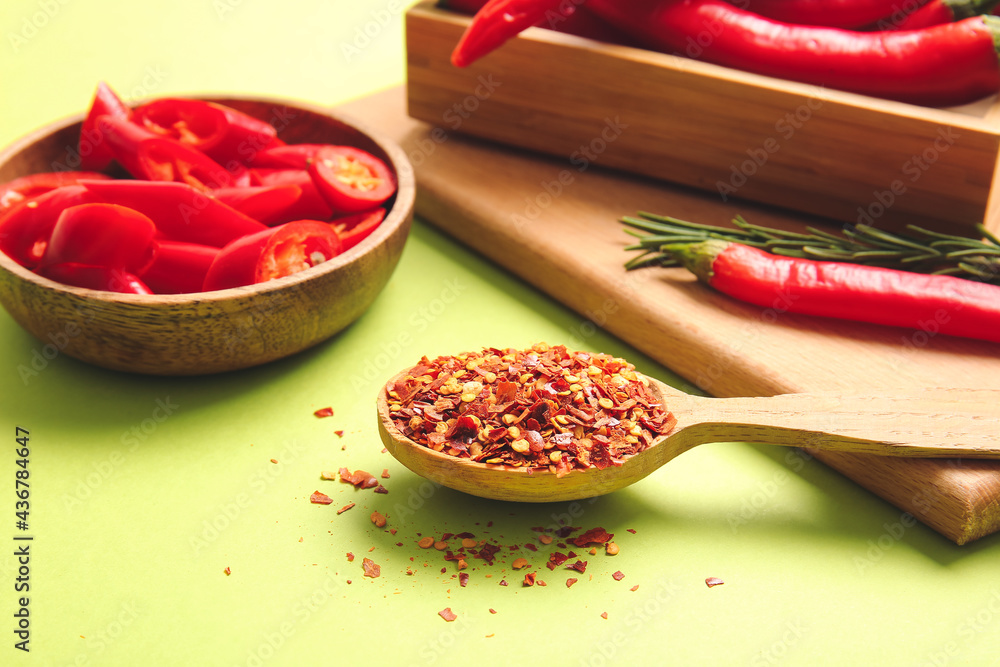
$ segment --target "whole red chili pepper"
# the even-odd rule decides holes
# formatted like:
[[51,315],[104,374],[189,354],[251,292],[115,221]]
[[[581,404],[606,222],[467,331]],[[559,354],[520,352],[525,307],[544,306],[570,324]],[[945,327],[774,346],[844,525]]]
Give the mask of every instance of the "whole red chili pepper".
[[647,48],[686,55],[698,59],[751,72],[895,100],[931,106],[950,106],[978,100],[1000,90],[1000,63],[997,50],[1000,43],[1000,19],[988,15],[915,31],[866,33],[832,28],[792,25],[767,19],[733,6],[723,0],[631,0],[625,4],[610,0],[589,0],[588,9],[631,34]]
[[[903,0],[727,0],[731,4],[768,18],[791,24],[845,28],[858,28],[866,26],[891,15],[899,9]],[[928,0],[919,0],[918,4],[922,4]]]
[[1000,2],[1000,0],[931,0],[921,7],[894,20],[893,16],[885,17],[874,24],[874,29],[887,30],[914,30],[957,21],[991,12]]
[[1000,286],[944,275],[931,275],[863,265],[778,256],[747,245],[718,240],[710,240],[697,243],[668,245],[664,248],[700,279],[719,291],[740,300],[767,308],[778,308],[782,311],[918,329],[932,322],[937,333],[1000,343]]
[[[546,11],[543,18],[533,25],[555,31],[616,44],[629,44],[632,40],[624,33],[596,17],[581,6],[583,0],[567,0],[555,11]],[[487,4],[488,0],[440,0],[439,6],[457,12],[469,15],[474,15]],[[496,14],[497,19],[502,15]]]
[[452,53],[451,60],[456,67],[465,67],[494,50],[521,32],[545,19],[547,14],[559,11],[561,6],[574,7],[584,1],[564,0],[489,0],[477,13]]

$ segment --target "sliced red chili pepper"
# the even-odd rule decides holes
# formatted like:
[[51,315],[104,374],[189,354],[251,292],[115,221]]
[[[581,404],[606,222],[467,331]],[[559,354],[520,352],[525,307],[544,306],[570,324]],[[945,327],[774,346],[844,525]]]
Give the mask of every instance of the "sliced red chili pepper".
[[344,252],[359,243],[373,232],[383,221],[386,214],[385,208],[379,208],[374,210],[334,219],[331,223],[341,240]]
[[1000,343],[1000,286],[944,275],[930,275],[864,265],[777,256],[743,244],[712,240],[689,245],[666,246],[675,257],[707,284],[723,293],[746,302],[769,308],[779,304],[788,312],[919,329],[922,322],[934,322],[939,333]]
[[255,168],[270,169],[307,169],[310,161],[314,158],[317,151],[324,147],[328,144],[293,144],[265,149],[254,156],[251,166]]
[[252,168],[250,172],[253,185],[276,187],[286,185],[293,185],[298,187],[301,192],[298,202],[285,213],[286,218],[283,222],[303,219],[314,220],[329,220],[333,214],[333,210],[330,205],[320,193],[310,174],[304,169],[264,169]]
[[268,123],[221,104],[200,100],[181,98],[160,98],[136,108],[133,113],[133,120],[155,134],[176,140],[197,150],[229,168],[229,163],[247,164],[258,152],[284,143],[277,139],[275,128]]
[[97,172],[81,171],[58,171],[54,172],[46,172],[19,177],[0,186],[0,217],[4,211],[11,208],[17,204],[63,186],[77,184],[81,180],[89,180],[110,179],[108,175]]
[[0,249],[15,261],[27,268],[32,269],[37,266],[44,253],[53,229],[62,211],[68,207],[100,200],[84,186],[79,184],[60,187],[14,206],[0,220]]
[[139,276],[155,294],[173,294],[192,293],[201,291],[209,266],[220,251],[220,248],[191,243],[163,240],[156,242],[152,264]]
[[152,220],[138,211],[119,205],[103,203],[89,203],[69,207],[63,210],[57,220],[39,265],[39,269],[58,264],[75,264],[102,267],[137,275],[147,268],[152,260],[153,244],[156,229]]
[[320,192],[324,196],[335,212],[344,213],[358,212],[380,206],[394,194],[396,186],[394,177],[384,162],[368,152],[348,146],[328,146],[317,151],[309,166],[309,172]]
[[208,270],[203,287],[206,292],[257,283],[293,274],[333,258],[340,252],[340,240],[329,224],[313,221],[295,221],[237,239],[221,250]]
[[302,188],[293,184],[269,186],[256,186],[233,188],[221,188],[213,191],[212,195],[218,200],[267,225],[272,225],[303,218],[291,215],[301,196]]
[[119,204],[140,211],[153,220],[160,235],[167,240],[191,242],[221,248],[235,239],[267,229],[265,225],[245,215],[207,194],[182,183],[129,180],[109,180],[105,181],[85,181],[83,187],[100,201]]
[[106,142],[105,133],[106,129],[100,119],[106,117],[116,118],[124,121],[129,119],[131,112],[129,108],[105,82],[99,82],[88,112],[82,124],[78,145],[80,160],[80,168],[84,170],[100,171],[106,169],[115,157]]
[[42,276],[63,284],[83,288],[129,294],[152,294],[151,290],[136,276],[127,272],[100,266],[91,266],[71,263],[51,265],[37,271]]
[[115,159],[135,178],[156,181],[173,181],[185,183],[201,190],[233,186],[234,177],[230,172],[206,155],[174,139],[159,136],[132,122],[111,117],[104,117],[107,144]]

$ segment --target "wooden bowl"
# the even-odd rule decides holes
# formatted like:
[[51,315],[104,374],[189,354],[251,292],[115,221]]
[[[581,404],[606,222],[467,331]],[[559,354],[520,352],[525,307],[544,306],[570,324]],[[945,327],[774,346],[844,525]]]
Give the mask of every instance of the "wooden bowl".
[[[260,284],[205,293],[174,295],[131,295],[71,287],[40,277],[0,252],[0,303],[21,326],[45,343],[42,352],[47,359],[61,353],[109,369],[156,375],[200,375],[251,367],[291,355],[324,341],[352,323],[367,309],[386,284],[401,255],[412,220],[415,192],[413,170],[401,148],[367,129],[322,109],[280,99],[212,99],[273,123],[287,143],[330,143],[357,146],[384,160],[398,179],[398,192],[390,202],[385,220],[366,240],[339,256],[299,273]],[[0,183],[33,173],[73,167],[82,115],[42,128],[0,152]]]

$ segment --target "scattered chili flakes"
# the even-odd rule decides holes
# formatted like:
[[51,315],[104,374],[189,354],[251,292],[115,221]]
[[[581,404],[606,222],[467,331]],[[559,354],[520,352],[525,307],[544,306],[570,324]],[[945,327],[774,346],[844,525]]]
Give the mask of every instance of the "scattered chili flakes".
[[481,462],[531,469],[547,469],[560,477],[575,469],[604,468],[621,464],[624,459],[648,448],[657,436],[670,432],[677,420],[655,397],[646,380],[626,361],[603,354],[570,351],[565,347],[540,343],[527,350],[489,348],[455,356],[423,357],[417,365],[385,387],[391,418],[403,434],[432,450]]
[[566,579],[566,587],[569,588],[573,586],[579,580],[576,578],[571,578],[573,577]]
[[570,541],[577,547],[585,547],[591,544],[603,544],[610,541],[613,537],[613,534],[609,534],[603,527],[598,527],[589,530]]
[[370,516],[371,521],[375,526],[380,528],[385,527],[387,520],[384,515],[377,511],[373,511]]
[[585,573],[588,562],[584,561],[578,559],[576,562],[568,566],[567,565],[567,569],[572,569],[578,571],[580,574]]
[[314,504],[319,504],[328,505],[332,503],[333,499],[326,495],[316,490],[310,497],[310,502]]
[[388,489],[382,485],[380,484],[375,488],[374,492],[377,493],[382,494],[386,494],[388,493]]
[[716,577],[708,577],[705,581],[706,585],[710,588],[716,586],[721,585],[725,583],[723,579]]
[[606,612],[602,612],[601,615],[602,618],[606,620],[608,619],[608,613]]
[[495,609],[491,608],[489,608],[489,613],[494,614],[498,613],[497,612]]
[[508,582],[504,579],[502,579],[499,583],[500,586],[504,586],[504,587],[508,586]]
[[437,613],[447,622],[452,622],[457,619],[457,615],[453,613],[449,606]]
[[330,471],[321,471],[321,478],[325,480],[337,480],[337,473]]
[[384,468],[381,474],[381,478],[384,479],[388,479],[390,478],[390,474],[388,468]]
[[348,562],[352,562],[355,560],[355,556],[353,552],[347,552],[346,555]]
[[636,534],[636,530],[631,528],[630,528],[626,531],[632,534]]
[[613,578],[617,581],[621,581],[625,576],[621,571],[617,571],[612,574]]
[[344,431],[342,430],[337,430],[333,433],[339,438],[343,438],[344,434]]
[[339,509],[337,511],[338,516],[339,515],[351,509],[356,505],[352,502],[345,505]]
[[633,586],[630,590],[630,591],[635,592],[639,587],[638,583],[637,585]]
[[362,563],[363,571],[365,577],[376,578],[380,577],[381,570],[380,566],[370,559],[365,556]]
[[277,459],[272,458],[270,461],[272,464],[276,464],[278,463]]
[[466,587],[471,576],[467,573],[463,572],[459,574],[459,582],[461,587]]
[[523,587],[529,587],[535,584],[536,577],[536,573],[530,572],[525,574],[523,581]]
[[346,483],[351,484],[357,488],[366,489],[375,487],[380,485],[374,475],[363,470],[357,470],[352,473],[346,468],[339,468],[340,481]]
[[224,574],[227,576],[230,576],[231,574],[231,568],[227,566],[224,570]]
[[334,415],[334,411],[332,407],[325,407],[314,411],[314,415],[318,418],[323,418],[330,417]]

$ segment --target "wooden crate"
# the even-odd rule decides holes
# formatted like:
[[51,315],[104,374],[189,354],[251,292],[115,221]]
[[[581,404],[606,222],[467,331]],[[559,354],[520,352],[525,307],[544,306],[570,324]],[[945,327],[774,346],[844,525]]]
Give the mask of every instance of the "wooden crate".
[[596,164],[701,189],[723,200],[748,199],[846,223],[862,222],[892,229],[908,223],[971,234],[970,226],[982,221],[992,230],[1000,229],[1000,216],[991,201],[1000,137],[993,99],[956,109],[931,109],[755,75],[680,57],[607,44],[534,27],[467,69],[452,67],[448,57],[471,18],[437,8],[429,1],[414,6],[407,14],[408,114],[448,132],[455,131],[565,158],[569,169],[582,171]]

